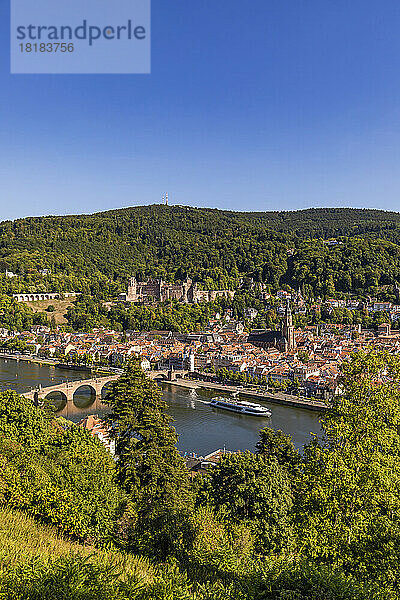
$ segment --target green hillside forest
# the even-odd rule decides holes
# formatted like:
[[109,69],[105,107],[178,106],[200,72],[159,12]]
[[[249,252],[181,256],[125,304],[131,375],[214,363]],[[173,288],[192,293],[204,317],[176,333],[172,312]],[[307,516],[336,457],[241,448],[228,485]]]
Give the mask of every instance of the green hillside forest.
[[[95,326],[112,327],[117,330],[154,328],[186,331],[201,328],[213,312],[226,308],[226,303],[194,308],[173,306],[159,307],[150,313],[147,307],[133,307],[127,312],[121,306],[110,310],[102,303],[114,301],[126,288],[128,280],[133,274],[140,279],[158,277],[170,282],[191,277],[204,289],[235,289],[238,294],[232,306],[236,315],[243,319],[245,306],[255,306],[259,312],[259,327],[274,325],[274,313],[263,313],[263,305],[256,302],[259,286],[272,293],[281,288],[301,289],[304,297],[310,300],[335,296],[364,298],[370,295],[381,300],[396,301],[396,287],[400,281],[400,213],[372,210],[350,209],[314,209],[291,212],[245,213],[179,206],[154,205],[110,211],[91,215],[52,217],[34,217],[0,223],[0,326],[18,330],[29,329],[32,325],[51,323],[51,315],[33,312],[29,306],[17,306],[11,300],[12,294],[20,292],[79,292],[83,295],[66,316],[70,328],[83,331]],[[375,325],[357,314],[355,319],[367,326]],[[345,322],[349,315],[335,315],[337,321]],[[6,271],[13,273],[15,277],[6,276]]]
[[313,438],[299,453],[285,434],[268,428],[261,430],[256,447],[242,453],[226,454],[215,467],[191,479],[176,448],[177,438],[157,385],[146,377],[135,363],[131,363],[119,380],[114,382],[108,397],[118,460],[114,460],[99,440],[78,427],[59,422],[52,414],[11,391],[0,393],[0,600],[396,600],[400,599],[400,409],[398,399],[400,380],[400,359],[396,356],[360,353],[342,369],[343,394],[322,417],[322,436]]
[[[296,288],[301,286],[317,296],[333,289],[343,293],[362,291],[400,280],[400,214],[373,210],[341,209],[315,209],[293,212],[241,213],[189,207],[155,205],[124,209],[89,215],[54,217],[34,217],[0,223],[0,272],[11,271],[20,276],[12,279],[2,278],[0,292],[16,292],[31,289],[61,291],[75,290],[106,298],[124,290],[128,278],[133,275],[141,278],[156,276],[172,281],[190,276],[206,288],[237,288],[244,276],[277,287],[286,283]],[[323,242],[333,239],[340,240],[340,244],[330,245]],[[52,273],[44,278],[39,272],[47,269]]]

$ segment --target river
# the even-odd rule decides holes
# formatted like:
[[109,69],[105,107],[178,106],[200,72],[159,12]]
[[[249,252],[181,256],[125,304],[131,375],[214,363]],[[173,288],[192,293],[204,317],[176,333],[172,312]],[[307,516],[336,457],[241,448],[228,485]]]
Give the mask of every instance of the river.
[[[202,389],[192,390],[168,384],[163,387],[163,394],[169,408],[168,412],[174,419],[174,425],[179,436],[178,447],[181,452],[195,452],[203,456],[216,449],[225,447],[229,450],[254,450],[259,430],[264,427],[279,429],[292,436],[293,441],[299,449],[309,441],[311,433],[320,433],[318,414],[312,411],[273,404],[264,403],[272,412],[272,418],[264,418],[240,415],[210,407],[207,403],[216,393],[210,390]],[[13,389],[22,393],[41,384],[43,387],[74,380],[81,380],[91,377],[89,373],[83,371],[67,370],[52,366],[0,358],[0,390]],[[76,422],[93,411],[89,409],[75,409],[69,418]],[[85,399],[85,391],[82,392],[81,401]]]

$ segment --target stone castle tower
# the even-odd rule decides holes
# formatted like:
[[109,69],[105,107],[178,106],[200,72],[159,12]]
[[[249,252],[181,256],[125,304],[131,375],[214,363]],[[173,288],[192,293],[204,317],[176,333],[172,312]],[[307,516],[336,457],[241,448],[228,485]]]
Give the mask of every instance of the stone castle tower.
[[295,335],[294,331],[293,320],[291,310],[289,304],[288,300],[285,312],[284,320],[282,326],[282,336],[287,342],[287,349],[290,350],[294,349],[296,346]]

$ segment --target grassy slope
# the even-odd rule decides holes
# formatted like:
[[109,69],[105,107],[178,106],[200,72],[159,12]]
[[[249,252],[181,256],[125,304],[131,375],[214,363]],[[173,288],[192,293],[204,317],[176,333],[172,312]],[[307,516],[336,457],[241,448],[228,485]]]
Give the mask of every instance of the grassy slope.
[[98,550],[90,546],[84,546],[59,536],[54,528],[39,524],[32,518],[22,513],[6,508],[0,508],[0,575],[2,570],[6,571],[8,566],[14,566],[19,563],[24,563],[32,559],[39,558],[46,560],[66,556],[72,553],[78,553],[88,557],[95,562],[116,567],[121,572],[121,566],[124,573],[136,573],[144,583],[152,583],[154,574],[153,568],[147,560],[131,556],[127,557],[115,552]]
[[[48,318],[50,319],[54,316],[57,325],[61,325],[67,323],[65,316],[64,316],[67,312],[68,307],[73,305],[76,300],[67,299],[65,300],[45,300],[33,302],[27,302],[26,304],[32,308],[34,312],[45,313]],[[46,309],[50,306],[54,306],[55,310],[52,312],[47,312]]]
[[54,529],[38,524],[31,518],[21,513],[6,509],[0,509],[0,568],[10,564],[25,560],[39,555],[44,557],[65,555],[72,551],[89,553],[90,549],[69,541],[63,539],[57,535]]

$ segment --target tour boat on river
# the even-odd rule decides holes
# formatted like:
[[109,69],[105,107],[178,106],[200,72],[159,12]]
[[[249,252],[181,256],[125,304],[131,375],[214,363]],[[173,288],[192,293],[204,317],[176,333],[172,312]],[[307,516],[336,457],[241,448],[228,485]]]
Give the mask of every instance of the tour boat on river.
[[264,407],[258,404],[249,402],[226,398],[220,397],[215,397],[211,399],[210,404],[213,407],[231,411],[241,414],[256,416],[268,417],[268,418],[272,416],[271,411]]

